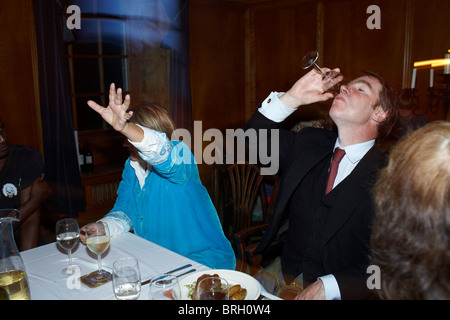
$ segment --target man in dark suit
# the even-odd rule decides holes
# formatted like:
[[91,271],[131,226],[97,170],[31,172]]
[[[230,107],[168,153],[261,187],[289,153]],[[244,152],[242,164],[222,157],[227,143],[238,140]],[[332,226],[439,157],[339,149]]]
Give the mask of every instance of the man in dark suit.
[[[279,153],[281,183],[276,207],[269,226],[255,253],[265,253],[278,238],[286,220],[288,225],[280,258],[282,275],[287,285],[302,275],[304,291],[295,298],[306,299],[353,299],[368,298],[371,293],[367,287],[367,268],[369,264],[369,243],[374,207],[371,189],[376,180],[378,170],[385,165],[385,157],[379,148],[375,146],[375,138],[388,135],[397,115],[396,92],[383,78],[373,73],[367,73],[340,88],[340,92],[334,99],[329,113],[337,128],[337,133],[325,129],[305,128],[298,133],[279,129],[279,150],[271,150]],[[243,129],[277,129],[281,122],[300,106],[330,99],[334,96],[322,90],[322,76],[313,69],[299,80],[285,93],[271,92]],[[343,149],[345,153],[339,165],[333,188],[329,193],[325,192],[329,167],[335,148]]]

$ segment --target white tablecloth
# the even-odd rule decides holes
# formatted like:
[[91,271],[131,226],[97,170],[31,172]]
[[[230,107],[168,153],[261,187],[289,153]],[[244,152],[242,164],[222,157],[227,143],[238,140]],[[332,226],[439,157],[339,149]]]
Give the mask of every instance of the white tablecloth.
[[[55,242],[26,251],[20,253],[25,265],[30,287],[32,300],[115,300],[111,281],[96,288],[90,288],[76,280],[79,276],[88,274],[98,269],[97,255],[90,252],[88,248],[80,243],[72,252],[72,264],[80,266],[80,274],[66,277],[61,274],[61,270],[68,265],[68,253]],[[114,261],[120,258],[130,256],[135,257],[139,262],[142,282],[149,279],[158,274],[166,272],[191,263],[192,266],[174,273],[174,275],[179,275],[191,269],[196,269],[196,271],[210,270],[210,268],[130,233],[126,233],[112,238],[109,249],[102,256],[102,268],[111,272]],[[148,300],[148,285],[143,285],[139,300]],[[278,298],[265,292],[261,292],[265,299],[278,300]]]
[[[66,251],[60,248],[57,242],[21,252],[28,277],[31,293],[31,300],[71,300],[75,299],[84,300],[108,300],[115,299],[111,281],[96,288],[89,288],[83,284],[75,281],[75,275],[69,279],[61,274],[61,270],[68,265],[68,256]],[[142,282],[158,274],[163,273],[181,266],[191,263],[193,266],[174,273],[175,275],[180,274],[194,268],[198,271],[210,269],[205,266],[130,233],[125,233],[111,239],[110,247],[102,256],[102,265],[105,270],[111,271],[114,261],[121,257],[134,256],[139,262]],[[72,263],[80,266],[81,275],[87,274],[98,269],[97,256],[88,250],[86,246],[80,243],[72,252]],[[148,285],[144,285],[139,300],[148,300]]]

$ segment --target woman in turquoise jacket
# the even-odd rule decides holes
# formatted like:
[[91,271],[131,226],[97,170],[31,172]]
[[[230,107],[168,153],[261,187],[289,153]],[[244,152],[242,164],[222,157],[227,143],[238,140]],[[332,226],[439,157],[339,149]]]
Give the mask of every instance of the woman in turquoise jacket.
[[109,95],[109,105],[105,108],[90,100],[87,104],[102,116],[104,120],[128,138],[125,144],[130,153],[130,157],[126,162],[114,207],[102,220],[108,224],[112,236],[132,230],[137,235],[207,266],[212,268],[235,269],[235,257],[230,243],[225,237],[216,211],[206,190],[200,180],[197,165],[192,154],[187,145],[180,141],[172,141],[168,139],[174,130],[173,122],[163,108],[153,104],[142,104],[129,110],[130,98],[128,94],[122,104],[122,89],[115,90],[114,84],[111,84]]

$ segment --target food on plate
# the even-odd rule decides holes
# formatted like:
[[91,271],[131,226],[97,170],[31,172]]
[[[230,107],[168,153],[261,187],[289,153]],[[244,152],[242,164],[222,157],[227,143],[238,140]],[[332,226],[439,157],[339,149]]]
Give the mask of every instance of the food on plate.
[[[197,296],[198,289],[199,283],[202,289],[207,289],[210,287],[222,287],[222,284],[219,279],[215,279],[212,277],[221,277],[217,274],[203,274],[193,283],[185,286],[188,288],[188,298],[195,300]],[[230,300],[244,300],[247,295],[247,291],[244,287],[243,289],[240,284],[235,284],[228,288],[228,294]],[[208,278],[213,278],[210,280],[201,281]]]
[[[198,286],[200,282],[204,279],[212,277],[219,277],[219,275],[215,274],[211,275],[207,274],[204,274],[197,279],[194,290],[192,294],[192,298],[198,297],[197,296]],[[202,285],[205,290],[208,286],[211,287],[214,285],[221,287],[220,286],[220,278],[219,281],[218,279],[219,283],[215,283],[212,278],[210,281],[204,281],[203,280]]]
[[229,299],[232,300],[244,300],[247,294],[247,290],[245,288],[241,288],[241,286],[239,285],[233,285],[229,290]]
[[231,298],[234,294],[238,293],[241,289],[241,287],[238,283],[237,285],[233,285],[229,290],[229,297]]

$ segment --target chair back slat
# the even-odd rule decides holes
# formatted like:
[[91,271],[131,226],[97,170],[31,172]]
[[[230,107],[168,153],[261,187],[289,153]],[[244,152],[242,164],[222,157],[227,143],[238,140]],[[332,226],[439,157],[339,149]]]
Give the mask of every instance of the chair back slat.
[[233,202],[233,233],[248,227],[251,225],[251,217],[257,196],[258,195],[262,179],[259,168],[255,165],[248,163],[242,164],[235,164],[229,167],[228,169],[231,185],[231,190]]

